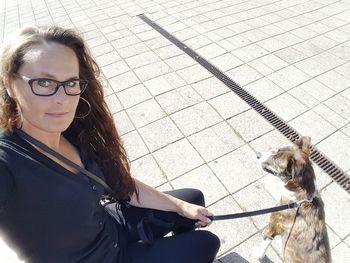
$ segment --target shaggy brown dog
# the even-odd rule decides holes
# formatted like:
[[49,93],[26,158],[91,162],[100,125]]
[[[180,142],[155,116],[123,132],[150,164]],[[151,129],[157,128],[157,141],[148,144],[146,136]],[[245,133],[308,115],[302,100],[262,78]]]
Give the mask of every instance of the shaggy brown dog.
[[286,263],[327,263],[331,262],[331,257],[328,237],[325,220],[324,204],[317,190],[315,183],[315,174],[309,159],[310,151],[310,137],[302,137],[296,144],[290,147],[281,148],[276,152],[268,154],[262,154],[258,153],[258,158],[264,170],[276,176],[282,180],[290,195],[281,196],[280,205],[286,204],[297,201],[303,201],[299,208],[291,209],[273,213],[271,215],[269,223],[263,232],[264,243],[260,250],[260,254],[258,258],[262,259],[273,238],[280,234],[282,238],[282,254]]

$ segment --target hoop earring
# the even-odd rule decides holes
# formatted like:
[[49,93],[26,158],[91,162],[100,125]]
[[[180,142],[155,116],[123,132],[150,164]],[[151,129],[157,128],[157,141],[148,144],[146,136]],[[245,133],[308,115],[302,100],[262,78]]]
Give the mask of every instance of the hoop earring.
[[81,97],[80,98],[81,100],[85,102],[88,106],[88,112],[84,115],[78,116],[76,116],[73,118],[82,119],[88,116],[91,112],[91,105],[85,98]]

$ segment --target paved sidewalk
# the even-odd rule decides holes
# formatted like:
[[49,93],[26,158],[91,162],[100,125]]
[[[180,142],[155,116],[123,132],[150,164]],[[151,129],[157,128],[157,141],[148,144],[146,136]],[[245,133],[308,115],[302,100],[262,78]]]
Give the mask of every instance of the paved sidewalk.
[[[162,190],[184,187],[200,188],[205,194],[209,208],[217,214],[238,212],[263,208],[275,205],[277,195],[270,189],[274,178],[263,173],[256,161],[255,153],[274,146],[289,145],[289,141],[224,85],[188,56],[135,15],[143,13],[218,67],[302,134],[311,136],[313,143],[346,172],[350,173],[350,0],[281,0],[198,0],[134,0],[94,0],[39,0],[23,1],[0,0],[0,44],[4,37],[20,26],[28,24],[55,24],[77,28],[83,32],[106,78],[106,98],[115,117],[116,124],[122,136],[131,161],[133,174],[145,182]],[[334,263],[350,262],[350,196],[317,167],[315,167],[319,187],[326,205],[326,215]],[[254,262],[249,252],[261,242],[260,231],[267,224],[268,216],[260,216],[255,218],[213,223],[209,229],[219,235],[222,243],[217,262],[225,263],[232,262],[237,263]],[[268,262],[282,262],[280,241],[276,240],[268,251]]]

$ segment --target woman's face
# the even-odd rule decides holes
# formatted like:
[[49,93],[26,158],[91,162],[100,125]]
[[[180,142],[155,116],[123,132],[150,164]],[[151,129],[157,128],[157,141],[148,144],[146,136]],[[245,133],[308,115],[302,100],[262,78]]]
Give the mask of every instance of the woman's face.
[[[20,78],[15,78],[12,87],[9,92],[11,97],[15,97],[19,105],[22,112],[23,124],[22,129],[30,133],[44,132],[53,133],[60,133],[66,130],[73,121],[80,96],[67,96],[62,85],[55,94],[50,96],[38,96],[33,93],[27,81]],[[24,57],[24,63],[18,71],[18,75],[24,76],[31,79],[36,78],[47,78],[59,81],[65,81],[79,78],[79,63],[75,52],[70,48],[54,42],[47,43],[38,45],[31,49]]]

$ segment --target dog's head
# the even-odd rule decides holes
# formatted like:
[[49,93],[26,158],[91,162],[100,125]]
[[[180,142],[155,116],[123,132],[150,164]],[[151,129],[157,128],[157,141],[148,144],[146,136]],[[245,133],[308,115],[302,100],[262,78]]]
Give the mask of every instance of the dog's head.
[[297,185],[302,185],[306,181],[313,181],[314,175],[311,164],[309,159],[310,151],[310,143],[311,139],[308,137],[302,137],[292,146],[288,147],[284,147],[272,152],[266,153],[258,153],[257,156],[264,170],[276,176],[286,183],[288,182],[292,182]]

